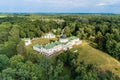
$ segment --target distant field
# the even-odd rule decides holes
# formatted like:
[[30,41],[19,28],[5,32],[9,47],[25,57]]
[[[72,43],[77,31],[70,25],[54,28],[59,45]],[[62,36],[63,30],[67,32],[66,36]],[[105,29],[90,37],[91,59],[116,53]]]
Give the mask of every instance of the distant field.
[[0,15],[0,18],[8,17],[6,15]]
[[113,72],[115,74],[119,76],[120,76],[120,62],[115,59],[107,54],[108,53],[105,53],[92,47],[87,43],[89,42],[83,41],[83,44],[82,44],[78,46],[73,46],[75,47],[71,50],[73,51],[78,50],[79,52],[78,62],[79,61],[83,61],[83,60],[87,63],[91,63],[96,65],[103,70],[109,70]]

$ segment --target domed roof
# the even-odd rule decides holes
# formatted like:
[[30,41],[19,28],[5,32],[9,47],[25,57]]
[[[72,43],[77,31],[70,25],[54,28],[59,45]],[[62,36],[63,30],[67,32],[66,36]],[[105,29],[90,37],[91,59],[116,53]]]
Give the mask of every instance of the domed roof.
[[60,38],[65,39],[67,38],[66,35],[61,35]]

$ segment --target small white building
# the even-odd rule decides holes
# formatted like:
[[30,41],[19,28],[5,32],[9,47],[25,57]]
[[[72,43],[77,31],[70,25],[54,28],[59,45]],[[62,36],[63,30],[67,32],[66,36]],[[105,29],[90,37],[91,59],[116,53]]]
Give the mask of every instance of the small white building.
[[44,38],[55,38],[55,35],[52,33],[50,32],[48,33],[41,37]]
[[30,38],[23,38],[25,39],[21,39],[24,41],[26,47],[27,46],[31,44],[31,42]]

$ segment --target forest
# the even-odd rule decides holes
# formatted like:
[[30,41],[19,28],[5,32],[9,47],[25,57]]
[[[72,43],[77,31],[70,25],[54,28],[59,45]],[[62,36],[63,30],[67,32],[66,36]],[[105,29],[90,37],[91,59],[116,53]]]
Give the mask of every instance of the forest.
[[33,38],[40,37],[46,33],[51,32],[52,32],[56,35],[60,35],[63,28],[65,31],[64,30],[65,34],[67,37],[73,36],[77,36],[79,39],[87,41],[91,43],[90,46],[94,47],[94,48],[104,52],[107,54],[120,61],[120,15],[114,14],[108,14],[110,15],[104,14],[3,14],[7,16],[1,17],[0,18],[0,80],[120,80],[120,75],[116,75],[110,71],[105,71],[97,67],[97,65],[93,64],[87,64],[84,60],[82,61],[77,61],[79,53],[68,50],[61,53],[52,58],[50,58],[40,54],[37,54],[37,52],[33,52],[27,51],[23,41],[22,42],[21,38]]

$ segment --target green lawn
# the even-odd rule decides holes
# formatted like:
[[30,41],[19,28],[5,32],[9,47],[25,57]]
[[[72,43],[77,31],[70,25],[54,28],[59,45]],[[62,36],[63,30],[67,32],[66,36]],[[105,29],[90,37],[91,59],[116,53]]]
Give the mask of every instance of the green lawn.
[[103,52],[92,47],[88,44],[89,43],[85,41],[84,40],[82,44],[78,46],[74,46],[74,48],[70,50],[73,51],[78,50],[79,52],[78,61],[83,61],[83,60],[87,63],[91,63],[96,65],[103,70],[109,70],[116,74],[117,75],[119,75],[120,77],[120,62],[115,59],[106,53]]

